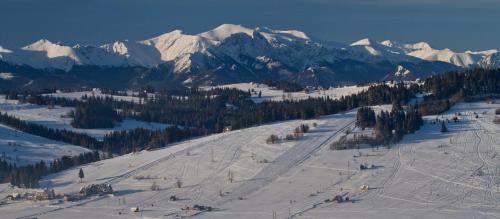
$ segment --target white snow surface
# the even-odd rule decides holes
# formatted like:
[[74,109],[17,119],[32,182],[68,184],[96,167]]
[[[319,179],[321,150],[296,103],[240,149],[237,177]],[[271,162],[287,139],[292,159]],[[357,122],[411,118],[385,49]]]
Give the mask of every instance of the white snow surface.
[[6,80],[10,80],[15,77],[14,76],[12,73],[6,72],[1,72],[0,75],[0,79]]
[[120,131],[141,128],[156,130],[167,128],[169,125],[166,124],[145,122],[132,119],[124,119],[117,127],[106,129],[89,129],[75,128],[71,126],[72,118],[68,118],[66,115],[75,108],[71,107],[66,107],[56,106],[52,109],[50,109],[46,106],[42,105],[28,104],[23,104],[10,100],[5,100],[5,96],[0,96],[0,112],[8,114],[24,121],[42,125],[50,128],[62,130],[68,130],[80,133],[84,133],[89,135],[98,139],[102,139],[105,135],[114,131]]
[[[57,193],[75,193],[81,186],[92,183],[111,183],[115,191],[113,196],[93,197],[82,201],[63,203],[51,202],[18,202],[1,207],[2,216],[8,218],[34,217],[45,218],[173,218],[179,216],[189,216],[193,218],[271,218],[274,212],[278,218],[497,218],[500,213],[498,205],[500,194],[498,179],[500,127],[492,122],[494,111],[500,104],[472,103],[460,103],[438,118],[443,119],[450,118],[457,112],[461,113],[458,123],[447,123],[449,133],[440,133],[441,124],[430,124],[435,116],[426,117],[424,127],[415,133],[407,135],[401,142],[390,147],[369,148],[335,151],[329,149],[329,144],[345,134],[345,130],[352,129],[356,114],[355,110],[346,113],[323,117],[316,120],[283,122],[224,133],[182,142],[160,150],[138,152],[82,166],[85,176],[83,183],[78,183],[78,167],[47,177],[41,181],[43,186],[54,188]],[[319,124],[299,140],[267,145],[264,140],[271,134],[283,136],[302,123]],[[207,205],[216,208],[211,212],[182,211],[181,208],[195,204]],[[324,203],[325,199],[331,199],[336,195],[348,196],[354,202],[340,203],[332,202]],[[358,166],[363,163],[372,164],[377,168],[360,171]],[[3,186],[0,195],[4,196],[18,190]],[[149,189],[154,182],[161,188],[156,191]],[[136,213],[128,211],[132,207],[138,207],[142,210]],[[182,180],[182,188],[176,188],[173,183]],[[234,173],[233,183],[228,180],[228,172]],[[179,201],[168,201],[171,195],[177,196]],[[368,191],[361,191],[360,185],[368,185]],[[477,119],[473,112],[479,113]]]

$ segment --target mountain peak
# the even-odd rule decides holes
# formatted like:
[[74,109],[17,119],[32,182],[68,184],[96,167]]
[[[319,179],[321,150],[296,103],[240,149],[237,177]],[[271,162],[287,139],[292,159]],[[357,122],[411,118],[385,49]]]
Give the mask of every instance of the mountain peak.
[[426,50],[431,50],[433,49],[431,45],[429,43],[425,42],[419,42],[414,44],[411,46],[415,49]]
[[279,30],[275,32],[282,34],[286,34],[297,38],[306,40],[310,40],[309,36],[304,32],[296,30]]
[[54,43],[46,39],[41,39],[37,41],[20,49],[27,51],[45,52],[47,57],[49,58],[62,57],[69,57],[69,58],[74,60],[78,60],[78,58],[75,52],[72,47],[62,45],[59,43]]
[[33,43],[26,46],[21,49],[26,50],[38,51],[45,50],[48,48],[52,47],[61,46],[54,43],[53,43],[47,39],[40,39],[40,40],[33,42]]
[[369,46],[373,44],[371,43],[373,43],[371,39],[367,38],[366,38],[359,40],[351,44],[351,46]]
[[412,73],[411,72],[411,71],[404,67],[405,66],[399,65],[398,65],[394,74],[396,76],[407,76]]
[[250,36],[252,36],[253,32],[253,30],[248,28],[241,25],[231,24],[223,24],[209,31],[198,34],[198,36],[212,40],[217,41],[221,41],[232,35],[236,33],[244,33]]
[[142,41],[144,42],[151,41],[164,41],[170,39],[175,39],[184,36],[184,34],[182,30],[173,30],[173,31],[162,34],[147,40]]
[[0,53],[11,53],[12,51],[2,47],[1,45],[0,47]]
[[385,40],[381,42],[381,44],[389,47],[393,47],[397,45],[398,43],[395,42],[390,40]]

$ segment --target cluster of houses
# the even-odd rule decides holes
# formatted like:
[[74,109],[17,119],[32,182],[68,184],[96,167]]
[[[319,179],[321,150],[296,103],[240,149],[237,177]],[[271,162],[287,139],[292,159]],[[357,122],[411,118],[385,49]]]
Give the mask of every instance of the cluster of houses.
[[91,184],[89,185],[83,186],[80,190],[78,194],[73,194],[57,195],[53,189],[44,189],[32,190],[24,192],[15,192],[8,195],[0,202],[4,204],[13,201],[40,201],[56,199],[62,199],[65,201],[74,201],[79,200],[83,198],[91,196],[98,195],[112,194],[113,190],[110,184]]
[[17,193],[13,193],[7,196],[5,199],[9,201],[28,200],[35,201],[39,201],[55,199],[57,197],[53,189],[45,189],[41,190],[35,190],[31,192]]

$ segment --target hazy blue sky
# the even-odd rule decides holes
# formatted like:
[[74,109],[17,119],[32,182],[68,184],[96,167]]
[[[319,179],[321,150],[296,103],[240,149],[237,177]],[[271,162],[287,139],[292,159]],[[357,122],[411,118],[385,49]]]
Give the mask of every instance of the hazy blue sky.
[[279,29],[298,29],[321,39],[348,42],[367,37],[377,40],[390,39],[405,42],[427,41],[437,48],[449,47],[456,50],[500,48],[500,0],[312,0],[0,0],[0,45],[10,48],[28,44],[41,38],[73,45],[78,42],[86,44],[100,44],[122,39],[137,40],[146,39],[176,29],[181,29],[188,33],[196,33],[208,30],[224,23],[242,24],[249,27],[264,26]]

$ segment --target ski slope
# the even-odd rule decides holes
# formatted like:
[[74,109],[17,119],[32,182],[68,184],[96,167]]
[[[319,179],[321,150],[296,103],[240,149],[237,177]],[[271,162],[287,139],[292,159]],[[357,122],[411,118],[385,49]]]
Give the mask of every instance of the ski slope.
[[[500,104],[481,103],[460,103],[438,118],[447,120],[460,111],[459,123],[447,123],[449,133],[440,133],[440,124],[431,123],[437,116],[426,117],[424,127],[415,133],[407,135],[401,142],[390,147],[369,148],[335,151],[329,150],[329,144],[345,134],[347,129],[353,129],[356,111],[323,117],[316,120],[282,122],[219,134],[178,143],[167,148],[154,151],[143,151],[82,166],[85,173],[84,183],[78,183],[78,167],[42,179],[42,185],[54,188],[58,194],[76,192],[83,184],[111,182],[116,193],[112,196],[96,197],[77,202],[59,203],[40,202],[36,203],[22,202],[0,207],[3,216],[10,218],[34,217],[43,218],[173,218],[180,216],[199,218],[272,218],[273,213],[279,218],[498,218],[500,214],[498,203],[500,199],[499,180],[500,158],[497,154],[500,149],[500,125],[492,123],[494,111]],[[271,134],[284,136],[303,123],[318,125],[298,141],[287,141],[277,144],[266,144],[265,140]],[[211,212],[184,211],[179,208],[195,204],[207,205],[216,208]],[[336,195],[345,195],[355,202],[346,203],[324,202]],[[376,165],[373,169],[360,171],[359,164]],[[16,190],[7,187],[0,194],[4,196]],[[154,182],[161,188],[155,192],[149,189]],[[138,207],[143,210],[135,213],[129,211],[130,207]],[[370,189],[366,192],[360,189],[360,185],[368,185]],[[171,195],[178,196],[178,201],[168,201]],[[229,182],[228,173],[233,173],[234,181]],[[182,180],[182,187],[178,188],[173,184]]]
[[68,130],[80,133],[84,133],[101,140],[107,134],[114,131],[118,131],[129,130],[137,128],[142,128],[154,130],[167,128],[169,125],[165,124],[145,122],[132,119],[124,119],[117,127],[105,129],[89,129],[75,128],[71,126],[72,119],[67,116],[74,108],[72,107],[66,107],[56,106],[50,110],[47,106],[24,103],[18,103],[18,101],[12,100],[5,100],[5,96],[0,96],[0,112],[8,114],[22,120],[32,123],[43,125],[49,128],[64,130]]

